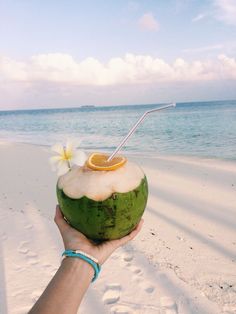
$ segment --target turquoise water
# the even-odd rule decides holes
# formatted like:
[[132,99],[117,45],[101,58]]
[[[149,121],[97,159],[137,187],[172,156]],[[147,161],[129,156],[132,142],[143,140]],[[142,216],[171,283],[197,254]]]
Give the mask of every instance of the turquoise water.
[[[158,113],[154,113],[148,117],[129,140],[124,150],[128,152],[146,152],[156,156],[160,154],[175,155],[192,155],[200,157],[209,157],[236,160],[236,101],[217,101],[219,102],[179,103],[175,109],[168,109]],[[63,109],[53,109],[10,111],[0,111],[0,139],[17,142],[31,143],[39,145],[51,145],[58,141],[63,142],[69,137],[79,137],[82,141],[81,145],[84,149],[104,151],[110,151],[114,149],[139,117],[147,110],[161,105],[142,105],[103,107],[90,107]]]

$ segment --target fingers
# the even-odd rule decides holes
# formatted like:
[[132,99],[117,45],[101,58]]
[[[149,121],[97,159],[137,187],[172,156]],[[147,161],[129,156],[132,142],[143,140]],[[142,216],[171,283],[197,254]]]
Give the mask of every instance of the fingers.
[[61,211],[59,205],[56,206],[56,211],[55,215],[54,220],[58,227],[61,233],[62,233],[69,229],[70,227],[67,222],[65,221]]
[[141,219],[139,223],[131,233],[127,235],[120,239],[109,241],[112,242],[112,245],[117,248],[133,239],[140,231],[142,227],[144,220],[145,219]]

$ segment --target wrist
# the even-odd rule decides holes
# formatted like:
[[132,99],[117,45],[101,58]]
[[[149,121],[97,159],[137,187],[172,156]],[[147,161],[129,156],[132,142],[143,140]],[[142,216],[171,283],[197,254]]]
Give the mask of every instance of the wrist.
[[70,270],[76,275],[77,273],[81,275],[81,270],[83,273],[83,274],[90,278],[90,282],[94,275],[94,270],[92,266],[90,264],[83,260],[78,258],[71,257],[67,257],[63,259],[61,265],[62,268],[65,268]]
[[65,250],[62,255],[64,257],[78,258],[83,260],[89,264],[90,265],[91,265],[94,270],[94,276],[92,280],[93,283],[97,278],[101,269],[101,265],[99,265],[98,260],[94,257],[90,255],[83,251],[79,250]]

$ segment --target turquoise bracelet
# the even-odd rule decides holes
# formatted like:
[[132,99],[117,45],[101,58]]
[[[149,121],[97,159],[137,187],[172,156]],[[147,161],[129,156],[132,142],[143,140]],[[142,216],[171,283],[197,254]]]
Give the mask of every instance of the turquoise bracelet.
[[93,260],[87,256],[81,253],[77,253],[76,250],[65,250],[62,255],[62,256],[71,257],[75,257],[80,258],[89,263],[94,269],[94,276],[92,280],[93,283],[96,279],[97,279],[98,275],[101,270],[101,266]]

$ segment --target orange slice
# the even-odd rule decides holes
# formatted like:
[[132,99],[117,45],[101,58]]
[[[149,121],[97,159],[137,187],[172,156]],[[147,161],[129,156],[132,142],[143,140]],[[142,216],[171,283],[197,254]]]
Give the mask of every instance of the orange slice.
[[87,162],[87,166],[91,169],[101,171],[106,171],[115,170],[119,168],[125,164],[127,160],[125,157],[119,156],[115,157],[110,161],[108,163],[107,159],[109,158],[109,155],[104,154],[100,153],[93,153],[89,158]]

